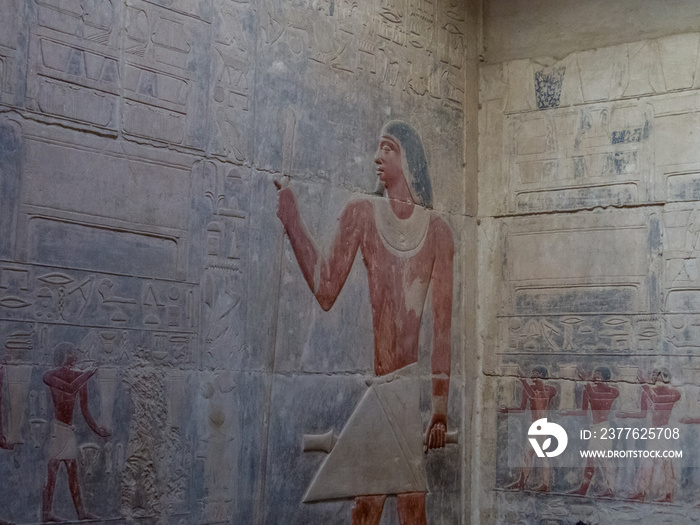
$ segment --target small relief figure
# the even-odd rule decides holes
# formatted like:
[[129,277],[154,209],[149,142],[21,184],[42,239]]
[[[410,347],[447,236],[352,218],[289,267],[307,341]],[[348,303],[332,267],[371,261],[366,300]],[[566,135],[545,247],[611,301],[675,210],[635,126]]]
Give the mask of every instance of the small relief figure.
[[[542,380],[548,378],[547,368],[543,366],[534,366],[531,373],[531,383],[525,378],[520,379],[523,386],[522,401],[519,407],[501,407],[501,413],[511,414],[524,412],[529,404],[532,422],[546,417],[552,401],[557,393],[556,388],[547,384]],[[535,451],[532,447],[528,447],[525,452],[524,463],[520,470],[520,475],[516,481],[505,487],[509,490],[525,490],[533,465]],[[543,457],[539,468],[540,474],[540,485],[536,486],[533,490],[541,492],[548,492],[550,483],[550,467],[548,457]]]
[[[572,415],[585,416],[590,406],[592,422],[591,430],[597,437],[606,436],[610,428],[609,417],[612,404],[619,395],[619,390],[607,384],[611,377],[611,373],[608,367],[602,366],[595,369],[591,380],[584,387],[581,410],[577,411],[564,411],[561,415]],[[587,493],[595,472],[596,462],[602,475],[605,489],[598,497],[605,498],[614,498],[614,491],[615,471],[610,461],[588,457],[584,471],[584,478],[579,488],[569,493],[571,494],[585,496]],[[588,450],[595,451],[607,451],[612,449],[612,439],[592,439]],[[582,369],[579,374],[584,378]]]
[[[680,391],[667,385],[671,382],[671,374],[665,367],[654,371],[647,382],[640,369],[638,373],[638,379],[642,384],[641,401],[641,410],[637,412],[617,412],[616,417],[621,418],[634,418],[645,419],[649,410],[652,418],[651,426],[657,429],[665,427],[669,424],[672,410],[675,404],[681,397]],[[660,461],[663,469],[664,483],[663,487],[665,496],[656,501],[660,502],[671,503],[673,499],[675,480],[673,465],[670,458],[654,458],[642,464],[637,471],[636,493],[628,499],[635,501],[644,501],[651,486],[656,465]],[[645,441],[657,449],[672,450],[674,441],[667,439],[654,439]],[[660,380],[662,384],[657,384]]]
[[78,449],[73,420],[76,397],[80,397],[80,407],[84,418],[90,429],[99,436],[105,438],[110,435],[110,431],[97,425],[88,408],[88,394],[87,383],[97,370],[93,368],[84,371],[74,370],[77,359],[74,345],[66,342],[58,345],[54,351],[55,361],[60,367],[46,372],[43,377],[43,382],[49,386],[55,411],[55,418],[52,423],[48,454],[47,482],[43,492],[42,505],[42,522],[62,521],[52,514],[53,498],[58,470],[61,463],[65,464],[68,476],[71,495],[79,520],[99,519],[85,510],[81,496],[78,474]]
[[[432,189],[422,142],[416,130],[405,122],[391,121],[382,128],[375,160],[380,192],[387,198],[357,200],[347,205],[342,212],[331,253],[326,256],[320,251],[302,221],[292,189],[279,186],[279,217],[283,224],[305,280],[323,310],[330,310],[343,287],[359,249],[366,267],[374,331],[374,378],[309,488],[303,501],[317,501],[353,497],[352,524],[379,524],[387,495],[396,495],[399,519],[403,525],[423,524],[427,522],[425,506],[427,487],[424,451],[445,447],[451,355],[451,328],[453,285],[453,238],[449,225],[432,210]],[[433,340],[432,349],[432,416],[424,438],[420,409],[420,380],[418,376],[419,333],[428,290],[432,290]]]

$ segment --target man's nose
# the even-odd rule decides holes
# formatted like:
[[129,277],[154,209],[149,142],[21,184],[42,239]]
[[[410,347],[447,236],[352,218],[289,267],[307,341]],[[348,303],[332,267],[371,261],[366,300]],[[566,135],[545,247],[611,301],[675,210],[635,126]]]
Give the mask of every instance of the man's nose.
[[375,154],[374,162],[377,164],[380,164],[381,162],[380,155],[380,151],[379,148]]

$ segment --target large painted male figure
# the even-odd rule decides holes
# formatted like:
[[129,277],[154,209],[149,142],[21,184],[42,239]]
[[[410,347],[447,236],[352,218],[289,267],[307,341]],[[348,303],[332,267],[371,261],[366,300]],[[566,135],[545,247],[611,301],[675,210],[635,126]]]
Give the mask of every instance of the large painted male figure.
[[[445,446],[451,353],[451,329],[454,248],[451,230],[444,221],[432,212],[432,190],[423,145],[417,132],[405,122],[391,121],[383,127],[375,160],[377,174],[384,189],[384,198],[357,200],[348,204],[342,212],[331,253],[324,257],[302,222],[293,192],[288,188],[280,189],[278,215],[284,226],[305,280],[324,311],[331,308],[343,287],[359,248],[367,271],[374,335],[374,369],[376,381],[368,390],[343,430],[336,445],[319,472],[315,481],[316,499],[325,499],[320,495],[332,485],[334,489],[327,493],[327,498],[355,497],[351,523],[366,525],[379,523],[387,495],[396,494],[400,522],[405,525],[426,524],[425,497],[427,489],[425,478],[423,449],[441,448]],[[420,324],[429,287],[432,291],[433,327],[432,372],[432,416],[424,439],[419,404],[420,390],[414,376],[418,361]],[[318,476],[326,476],[332,483],[327,483]],[[365,454],[353,454],[357,450],[364,450]]]

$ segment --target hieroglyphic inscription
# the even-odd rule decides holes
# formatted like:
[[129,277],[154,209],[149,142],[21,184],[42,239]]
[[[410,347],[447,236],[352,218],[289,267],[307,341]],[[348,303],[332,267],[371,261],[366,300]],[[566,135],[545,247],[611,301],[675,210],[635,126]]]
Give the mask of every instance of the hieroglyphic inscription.
[[655,159],[654,193],[656,200],[668,202],[700,201],[700,157],[698,153],[696,137],[691,133],[679,133],[678,129],[689,129],[696,125],[700,117],[698,110],[698,93],[694,92],[672,95],[654,100],[654,109],[658,116],[655,123],[655,133],[659,130],[656,138]]
[[11,104],[14,102],[12,98],[15,90],[15,86],[17,79],[17,42],[21,26],[19,14],[21,13],[19,0],[0,0],[0,103]]
[[653,113],[649,105],[603,105],[585,107],[581,109],[560,109],[541,113],[505,117],[504,140],[510,184],[508,210],[513,213],[576,209],[610,205],[618,206],[645,202],[650,191],[651,158],[650,134]]
[[251,104],[254,57],[254,40],[251,34],[243,28],[252,26],[253,12],[250,4],[246,2],[232,2],[217,0],[215,6],[219,15],[214,23],[215,33],[212,43],[212,67],[213,93],[211,106],[212,116],[216,124],[212,140],[214,151],[232,160],[241,162],[249,159],[249,137],[252,131]]
[[616,225],[612,226],[607,222],[611,214],[583,213],[573,217],[563,215],[556,218],[543,217],[515,220],[507,224],[503,254],[507,262],[503,296],[504,313],[528,315],[534,314],[623,313],[646,312],[659,306],[656,302],[656,276],[660,271],[660,263],[657,259],[660,248],[659,220],[636,212],[616,215]]
[[118,27],[117,22],[119,14],[116,5],[110,0],[89,3],[73,1],[35,0],[39,24],[32,29],[30,40],[30,61],[32,65],[28,78],[27,104],[29,108],[49,114],[67,118],[116,131],[119,100],[120,73],[119,54],[117,49]]
[[520,316],[499,318],[499,353],[506,355],[541,355],[548,354],[582,356],[588,354],[602,354],[608,357],[616,352],[625,355],[632,353],[657,355],[661,350],[661,343],[665,332],[663,322],[660,316],[638,315],[564,315],[554,316]]
[[197,163],[193,170],[193,190],[203,204],[202,218],[206,217],[208,222],[201,224],[204,242],[202,288],[203,314],[203,364],[212,368],[223,368],[238,359],[245,347],[245,258],[247,238],[248,169],[228,164],[210,161]]
[[267,45],[286,45],[293,55],[305,59],[343,75],[357,75],[377,86],[381,85],[417,96],[427,95],[457,109],[463,109],[465,90],[463,64],[466,31],[463,16],[442,3],[431,0],[379,0],[372,5],[363,6],[351,1],[330,2],[320,9],[312,5],[286,9],[285,13],[269,5],[261,21],[263,43]]
[[[700,312],[700,269],[698,265],[700,256],[700,211],[696,206],[687,204],[669,205],[663,214],[664,236],[664,286],[665,290],[664,305],[664,310],[673,313],[683,313],[692,314]],[[675,316],[671,324],[676,324],[679,322]]]
[[129,354],[128,347],[132,329],[150,333],[147,345],[153,349],[154,362],[185,364],[194,362],[194,334],[198,324],[198,314],[195,303],[197,291],[194,285],[183,283],[175,284],[169,281],[94,273],[76,270],[51,269],[44,266],[0,262],[0,320],[6,323],[6,328],[12,328],[5,336],[5,349],[15,358],[23,361],[38,357],[32,352],[46,350],[41,325],[83,326],[91,328],[81,346],[93,359],[120,362]]
[[[502,266],[493,273],[501,291],[494,304],[497,344],[496,374],[509,377],[494,380],[506,402],[523,400],[527,389],[523,377],[540,364],[558,391],[551,406],[539,405],[540,417],[590,417],[589,407],[598,414],[592,418],[597,427],[639,425],[654,420],[653,426],[678,425],[695,440],[698,431],[685,425],[696,424],[699,377],[697,357],[700,320],[700,274],[698,268],[698,210],[695,202],[700,200],[700,151],[695,130],[700,119],[697,75],[700,35],[693,33],[574,53],[559,59],[520,60],[494,65],[484,83],[490,132],[485,145],[486,156],[500,157],[493,169],[501,169],[507,185],[496,213],[533,215],[527,218],[495,220],[503,233]],[[603,498],[660,504],[653,510],[627,504],[623,518],[633,520],[650,511],[671,523],[680,518],[683,506],[695,498],[697,475],[688,485],[677,478],[679,462],[655,461],[612,473],[596,461],[583,461],[574,471],[562,467],[540,483],[514,484],[515,472],[498,470],[495,490],[558,492],[561,496],[515,498],[503,491],[499,509],[503,522],[596,521],[593,505],[614,522],[617,505],[606,506]],[[495,416],[500,441],[495,455],[502,460],[501,434],[506,418]],[[571,495],[589,497],[587,512]],[[528,400],[530,411],[537,403],[536,395]]]
[[197,111],[203,111],[208,50],[204,44],[207,24],[200,19],[142,1],[133,1],[126,6],[126,23],[122,43],[124,54],[124,102],[122,108],[123,131],[127,134],[146,139],[193,146],[200,146],[201,138],[195,135],[196,125],[194,118]]
[[49,0],[35,0],[39,24],[32,30],[30,40],[30,70],[28,78],[27,106],[34,110],[115,131],[121,125],[123,132],[138,138],[191,146],[203,146],[201,137],[197,136],[194,114],[204,109],[205,75],[208,63],[202,36],[206,33],[207,23],[196,16],[143,1],[124,4],[107,0],[88,2]]
[[[697,88],[697,61],[700,37],[699,33],[688,33],[592,50],[578,51],[559,61],[545,67],[535,61],[526,60],[507,63],[507,69],[518,74],[508,76],[508,90],[510,94],[506,113],[627,99],[643,96],[651,96]],[[547,93],[553,96],[542,98]]]

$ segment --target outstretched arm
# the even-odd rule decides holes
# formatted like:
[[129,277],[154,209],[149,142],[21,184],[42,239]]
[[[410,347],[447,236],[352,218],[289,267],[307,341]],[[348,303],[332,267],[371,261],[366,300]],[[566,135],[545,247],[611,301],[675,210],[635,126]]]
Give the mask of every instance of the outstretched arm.
[[304,224],[299,213],[295,197],[290,187],[279,190],[279,203],[278,216],[282,222],[289,237],[291,245],[304,277],[309,287],[324,310],[329,310],[337,298],[346,280],[358,249],[366,212],[366,203],[358,202],[349,204],[341,215],[331,254],[328,258],[324,258]]
[[88,406],[88,389],[86,384],[84,384],[79,391],[81,411],[86,422],[91,430],[98,435],[102,437],[107,437],[110,435],[110,431],[105,428],[98,425],[90,413]]
[[439,448],[445,446],[445,435],[447,427],[447,414],[451,359],[451,328],[453,289],[453,265],[454,249],[451,231],[447,225],[441,223],[437,233],[436,245],[438,251],[435,257],[432,274],[433,336],[432,369],[433,413],[428,430],[427,448]]

